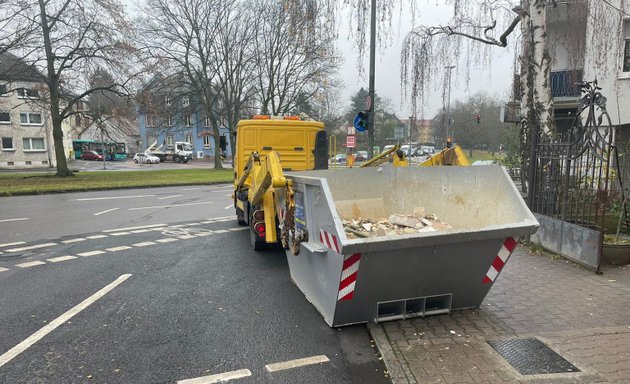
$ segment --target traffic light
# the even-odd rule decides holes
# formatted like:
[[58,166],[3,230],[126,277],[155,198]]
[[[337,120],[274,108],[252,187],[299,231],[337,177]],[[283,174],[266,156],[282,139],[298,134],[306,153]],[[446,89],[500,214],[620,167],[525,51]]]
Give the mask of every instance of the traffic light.
[[357,131],[362,132],[366,131],[368,128],[369,115],[369,111],[365,110],[363,111],[359,111],[354,120],[354,126]]
[[476,116],[476,120],[477,124],[480,124],[480,116],[478,113]]

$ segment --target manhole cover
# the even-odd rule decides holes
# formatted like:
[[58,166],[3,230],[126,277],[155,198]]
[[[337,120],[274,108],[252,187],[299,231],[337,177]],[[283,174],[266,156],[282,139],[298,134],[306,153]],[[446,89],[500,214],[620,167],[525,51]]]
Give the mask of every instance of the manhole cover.
[[517,339],[493,341],[487,341],[491,346],[509,363],[522,375],[552,374],[580,372],[580,370],[559,355],[539,340],[534,338],[527,338],[525,339]]

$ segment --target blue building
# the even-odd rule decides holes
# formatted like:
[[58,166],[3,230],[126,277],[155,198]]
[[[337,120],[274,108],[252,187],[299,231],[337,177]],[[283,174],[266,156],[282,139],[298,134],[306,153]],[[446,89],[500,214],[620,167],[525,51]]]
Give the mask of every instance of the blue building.
[[[180,81],[178,76],[167,78],[155,76],[142,90],[139,97],[138,118],[142,151],[155,142],[171,147],[176,142],[190,142],[193,147],[193,155],[196,160],[214,156],[215,143],[213,130],[209,119],[203,111],[203,106],[193,92]],[[222,103],[218,102],[215,108],[215,116],[219,116],[221,142],[225,142],[225,154],[231,158],[229,130],[222,112]]]

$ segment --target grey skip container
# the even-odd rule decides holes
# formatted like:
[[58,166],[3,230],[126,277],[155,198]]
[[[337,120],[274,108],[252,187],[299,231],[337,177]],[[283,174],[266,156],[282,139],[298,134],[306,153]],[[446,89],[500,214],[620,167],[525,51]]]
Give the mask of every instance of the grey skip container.
[[[469,167],[389,167],[329,170],[287,173],[293,181],[296,201],[296,224],[299,229],[308,231],[308,241],[301,243],[299,256],[286,252],[292,280],[324,318],[327,324],[334,327],[372,321],[376,322],[445,313],[455,310],[480,306],[512,250],[513,239],[536,232],[539,224],[527,207],[506,171],[501,166]],[[436,214],[440,220],[451,225],[452,229],[435,232],[356,239],[347,239],[342,224],[341,217],[388,218],[390,214],[412,214],[414,207],[424,207],[426,212]]]

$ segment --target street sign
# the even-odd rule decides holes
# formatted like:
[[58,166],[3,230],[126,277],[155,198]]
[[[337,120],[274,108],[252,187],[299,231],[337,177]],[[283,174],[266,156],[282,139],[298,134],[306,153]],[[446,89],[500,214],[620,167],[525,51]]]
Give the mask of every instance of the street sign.
[[347,129],[347,135],[354,135],[356,134],[356,130],[354,126],[348,126]]
[[356,143],[356,139],[355,141],[356,136],[352,135],[348,135],[346,139],[346,147],[349,148],[354,148]]
[[362,121],[364,112],[359,112],[355,118],[353,124],[355,129],[359,132],[363,132],[365,131],[367,127],[360,124]]
[[365,106],[366,110],[370,111],[371,109],[372,103],[372,99],[369,95],[366,97]]

